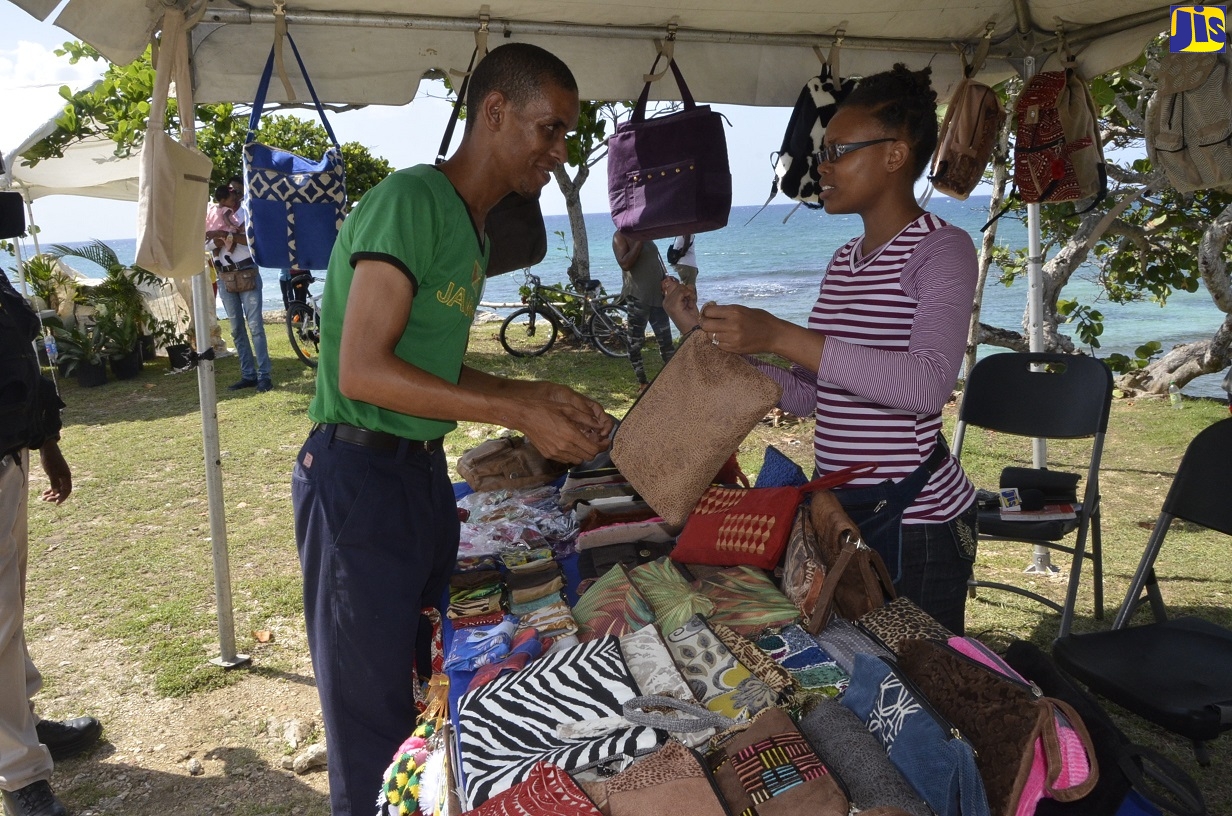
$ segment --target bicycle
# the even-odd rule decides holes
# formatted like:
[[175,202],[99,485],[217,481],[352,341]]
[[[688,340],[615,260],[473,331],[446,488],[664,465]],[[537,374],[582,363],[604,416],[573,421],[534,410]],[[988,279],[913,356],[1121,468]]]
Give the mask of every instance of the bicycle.
[[320,296],[311,292],[308,286],[317,279],[308,270],[297,270],[284,287],[284,300],[286,307],[285,321],[290,344],[297,357],[310,368],[316,368],[319,355],[321,308]]
[[[526,306],[516,310],[505,319],[499,331],[500,342],[507,352],[516,357],[530,357],[542,355],[552,348],[561,332],[565,332],[579,343],[588,342],[605,355],[611,357],[628,357],[628,311],[619,304],[619,296],[600,296],[603,284],[594,278],[583,283],[581,294],[556,287],[544,287],[539,277],[528,272],[526,278],[531,292],[522,298]],[[567,300],[580,301],[581,317],[577,322],[563,310]]]

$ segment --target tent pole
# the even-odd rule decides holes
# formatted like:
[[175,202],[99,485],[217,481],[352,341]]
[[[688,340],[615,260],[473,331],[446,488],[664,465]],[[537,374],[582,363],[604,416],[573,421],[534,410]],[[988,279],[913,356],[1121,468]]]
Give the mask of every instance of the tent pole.
[[[217,400],[213,358],[199,360],[197,368],[202,427],[209,518],[213,560],[220,649],[220,656],[209,661],[225,668],[231,668],[251,662],[250,657],[236,652],[228,551],[223,495],[217,415]],[[192,278],[194,324],[197,350],[212,348],[209,333],[207,308],[213,308],[215,300],[210,283],[202,271]]]
[[[1042,319],[1043,294],[1042,277],[1043,256],[1042,241],[1042,225],[1039,203],[1027,204],[1028,232],[1028,327],[1029,351],[1040,352],[1044,350]],[[1031,564],[1023,571],[1028,574],[1056,574],[1059,570],[1051,561],[1050,548],[1037,544],[1033,549]],[[1035,437],[1032,441],[1032,461],[1035,468],[1045,467],[1047,463],[1047,440]],[[1024,79],[1029,80],[1036,72],[1035,57],[1029,56],[1024,59]]]
[[[23,194],[23,200],[26,206],[27,214],[28,227],[35,227],[32,208],[32,202]],[[41,255],[41,250],[37,235],[37,229],[29,229],[29,233],[34,243],[35,251],[35,255]]]

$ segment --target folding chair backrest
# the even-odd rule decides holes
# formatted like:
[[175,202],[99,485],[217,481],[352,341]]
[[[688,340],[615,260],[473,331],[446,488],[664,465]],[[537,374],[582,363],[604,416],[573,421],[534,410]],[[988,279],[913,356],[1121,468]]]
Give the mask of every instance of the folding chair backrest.
[[1163,506],[1163,512],[1232,536],[1232,503],[1229,499],[1229,488],[1232,484],[1232,417],[1211,425],[1199,433],[1188,446]]
[[1103,362],[1093,357],[1047,353],[1010,352],[990,355],[975,365],[966,382],[959,417],[960,422],[1014,435],[1051,438],[1083,438],[1106,432],[1113,387],[1111,372]]

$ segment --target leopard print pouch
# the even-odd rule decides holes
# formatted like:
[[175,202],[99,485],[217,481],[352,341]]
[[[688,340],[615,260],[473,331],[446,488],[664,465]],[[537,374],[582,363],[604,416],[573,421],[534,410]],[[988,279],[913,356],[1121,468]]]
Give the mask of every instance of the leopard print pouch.
[[607,781],[606,786],[608,813],[612,816],[680,816],[683,812],[700,816],[726,816],[726,812],[700,756],[679,742],[670,741],[663,748]]
[[903,640],[914,639],[947,641],[955,635],[906,597],[899,597],[879,608],[872,610],[858,619],[857,624],[898,656]]

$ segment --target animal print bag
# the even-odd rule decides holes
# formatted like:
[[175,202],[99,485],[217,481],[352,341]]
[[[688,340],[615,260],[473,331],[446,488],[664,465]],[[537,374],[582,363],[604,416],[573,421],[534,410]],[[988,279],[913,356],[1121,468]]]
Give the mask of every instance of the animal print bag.
[[790,198],[812,208],[820,208],[822,204],[817,196],[820,191],[819,158],[825,131],[839,104],[855,88],[855,81],[851,79],[844,81],[839,73],[838,52],[836,48],[831,50],[828,60],[822,57],[819,49],[814,49],[823,64],[819,75],[808,80],[801,91],[790,117],[775,165],[775,177],[770,198],[780,191]]

